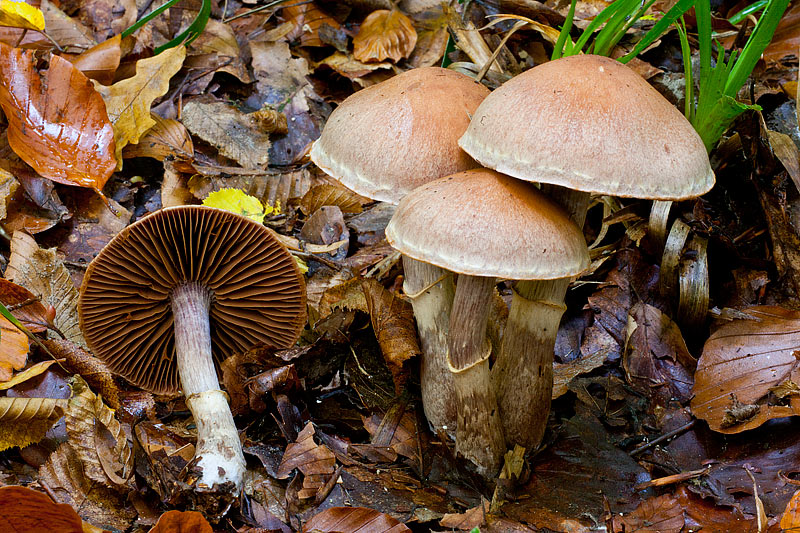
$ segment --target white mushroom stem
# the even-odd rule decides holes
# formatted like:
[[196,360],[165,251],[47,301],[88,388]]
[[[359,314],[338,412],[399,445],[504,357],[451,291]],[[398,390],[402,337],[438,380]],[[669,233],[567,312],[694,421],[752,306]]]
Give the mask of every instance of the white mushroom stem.
[[[178,370],[187,405],[192,412],[197,428],[198,436],[195,455],[198,467],[202,469],[201,477],[196,481],[196,487],[203,490],[236,493],[240,490],[245,469],[245,462],[239,437],[225,394],[220,388],[212,356],[209,316],[210,292],[198,283],[187,283],[173,290],[171,299],[174,322],[174,331]],[[232,483],[234,487],[222,487],[226,483]]]
[[442,429],[454,436],[456,429],[456,404],[453,377],[448,366],[447,353],[447,341],[450,317],[455,291],[452,274],[443,268],[404,256],[403,263],[405,277],[404,291],[410,298],[417,324],[421,344],[422,354],[420,376],[422,402],[425,415],[435,430]]
[[[517,281],[500,349],[491,373],[492,387],[496,395],[507,444],[510,448],[517,444],[530,450],[538,447],[543,438],[550,410],[553,385],[553,366],[555,341],[561,317],[565,310],[564,299],[570,279],[531,281]],[[565,209],[578,227],[583,227],[590,194],[555,186],[543,186],[543,190]]]
[[486,336],[487,323],[495,282],[495,278],[464,275],[459,276],[450,319],[448,346],[448,357],[450,368],[453,373],[457,404],[457,427],[456,450],[475,464],[483,475],[492,476],[496,474],[505,451],[505,441],[494,392],[490,386],[489,359],[491,348]]

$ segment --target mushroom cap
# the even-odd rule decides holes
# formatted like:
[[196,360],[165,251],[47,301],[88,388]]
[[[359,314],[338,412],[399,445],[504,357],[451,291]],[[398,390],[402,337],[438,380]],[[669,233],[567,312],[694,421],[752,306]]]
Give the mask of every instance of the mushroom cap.
[[213,355],[217,364],[231,354],[243,351],[262,341],[280,349],[295,343],[306,321],[306,296],[303,277],[292,257],[269,228],[232,212],[201,206],[179,206],[161,210],[130,225],[113,238],[89,265],[81,289],[78,309],[81,328],[88,344],[96,356],[107,363],[111,370],[138,386],[156,393],[170,393],[180,389],[175,350],[170,294],[175,287],[188,282],[198,282],[212,293],[209,315]]
[[372,199],[397,204],[403,196],[419,185],[443,176],[480,166],[457,146],[458,139],[467,128],[472,114],[489,92],[487,88],[459,72],[437,67],[426,67],[407,71],[385,81],[352,94],[332,112],[319,139],[314,142],[310,155],[313,162],[326,173],[357,193]]
[[665,200],[678,200],[698,196],[710,190],[714,183],[714,175],[703,142],[692,126],[676,108],[634,71],[617,61],[601,56],[579,55],[566,57],[540,65],[509,80],[485,99],[476,111],[469,127],[459,142],[460,146],[483,165],[524,180],[554,184],[581,191],[618,196]]
[[479,276],[490,276],[509,279],[552,279],[576,276],[589,266],[588,248],[582,233],[563,210],[532,185],[487,169],[482,168],[465,171],[430,182],[409,193],[400,203],[385,232],[390,244],[405,255],[458,273]]

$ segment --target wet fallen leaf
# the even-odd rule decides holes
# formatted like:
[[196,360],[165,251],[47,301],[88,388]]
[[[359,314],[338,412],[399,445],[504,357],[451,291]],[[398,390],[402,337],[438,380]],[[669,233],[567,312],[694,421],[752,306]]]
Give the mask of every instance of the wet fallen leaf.
[[67,400],[48,398],[15,398],[1,397],[0,402],[0,451],[16,446],[22,447],[40,441],[44,436],[46,432],[56,421],[62,417],[67,406]]
[[800,530],[800,489],[794,493],[783,514],[780,521],[780,526],[782,530],[789,531]]
[[77,453],[83,464],[84,474],[88,479],[119,490],[126,484],[133,467],[131,450],[128,446],[127,438],[119,422],[114,416],[114,412],[103,403],[102,397],[97,395],[91,390],[83,379],[78,376],[73,381],[73,394],[66,412],[66,424],[69,443]]
[[136,144],[145,133],[156,124],[151,117],[151,105],[155,99],[164,95],[169,87],[169,81],[181,68],[186,54],[185,47],[179,46],[169,49],[153,57],[139,60],[136,65],[136,75],[107,87],[96,83],[96,89],[103,96],[113,128],[116,145],[115,154],[118,170],[122,167],[121,151],[127,144]]
[[0,0],[0,26],[5,26],[40,31],[45,30],[45,21],[42,12],[37,8],[22,1],[8,0]]
[[305,524],[302,531],[306,533],[401,533],[411,531],[408,527],[392,517],[372,509],[357,507],[334,507],[325,510],[315,516]]
[[112,83],[120,63],[122,53],[121,46],[121,35],[115,35],[115,36],[96,45],[77,56],[70,59],[71,63],[88,78],[98,81],[104,85],[108,85]]
[[99,192],[114,170],[113,153],[115,146],[113,131],[103,102],[88,79],[69,62],[57,56],[52,56],[49,69],[42,77],[36,69],[36,60],[33,53],[10,47],[0,42],[0,104],[9,122],[8,141],[14,151],[43,177],[65,184],[92,188]]
[[5,486],[0,488],[0,528],[8,532],[39,532],[50,531],[62,533],[79,533],[83,531],[81,519],[71,506],[54,502],[46,495],[31,489],[19,486]]
[[193,100],[186,103],[183,108],[182,121],[189,131],[217,148],[222,155],[234,160],[246,169],[260,169],[265,168],[269,161],[269,151],[270,143],[268,134],[263,133],[250,116],[223,102],[209,102]]
[[353,55],[357,60],[365,62],[379,62],[389,59],[396,62],[409,56],[416,46],[417,40],[417,33],[410,19],[396,8],[391,10],[377,10],[370,13],[362,23],[359,32],[353,39],[354,50]]
[[694,397],[690,405],[695,416],[706,421],[713,430],[725,433],[736,433],[757,427],[769,419],[800,414],[800,399],[795,395],[790,396],[788,402],[771,399],[770,389],[790,380],[797,382],[800,378],[797,355],[800,344],[797,340],[800,329],[800,313],[776,307],[751,307],[743,310],[760,320],[735,320],[724,325],[712,334],[706,342],[695,374]]
[[77,311],[78,292],[73,283],[67,270],[53,249],[41,249],[33,238],[26,233],[17,231],[13,235],[11,247],[11,255],[5,277],[29,290],[43,302],[53,306],[56,310],[55,325],[68,339],[81,346],[86,347],[80,328]]
[[361,197],[355,193],[339,185],[329,184],[323,184],[312,187],[303,197],[300,202],[300,209],[307,215],[311,215],[319,208],[325,206],[336,206],[344,213],[359,213],[362,211],[361,204]]
[[213,533],[212,527],[199,511],[184,511],[172,510],[166,512],[160,516],[158,521],[153,528],[149,529],[149,533]]
[[669,495],[663,495],[643,501],[635,511],[623,516],[614,516],[614,526],[616,530],[632,533],[680,533],[685,525],[683,510],[677,500]]
[[189,133],[181,122],[173,119],[165,119],[151,112],[151,117],[155,124],[140,140],[138,144],[129,144],[123,151],[123,157],[150,157],[162,161],[168,157],[173,156],[179,159],[190,160],[194,157],[193,144]]

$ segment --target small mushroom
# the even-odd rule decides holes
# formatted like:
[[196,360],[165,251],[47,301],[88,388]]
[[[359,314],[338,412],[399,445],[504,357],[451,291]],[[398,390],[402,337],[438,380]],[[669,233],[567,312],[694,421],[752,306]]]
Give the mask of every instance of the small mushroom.
[[[714,176],[702,140],[684,116],[638,74],[617,61],[601,56],[577,55],[542,64],[509,80],[483,101],[458,144],[481,164],[519,179],[546,184],[541,187],[568,211],[579,227],[583,226],[590,193],[662,200],[680,200],[702,195],[714,185]],[[553,350],[569,278],[550,282],[517,282],[501,347],[492,375],[508,443],[534,449],[542,440],[550,408],[553,380]],[[544,313],[547,308],[561,312]]]
[[212,516],[222,516],[240,492],[245,464],[241,444],[225,393],[220,390],[215,364],[260,342],[282,349],[294,345],[305,322],[305,292],[303,279],[293,258],[269,228],[234,213],[201,206],[181,206],[162,210],[140,220],[118,233],[89,265],[80,291],[79,318],[86,340],[95,355],[106,362],[113,371],[139,387],[159,394],[182,390],[198,431],[194,472],[200,472],[193,482],[202,508]]
[[491,348],[486,338],[486,328],[492,292],[497,278],[520,279],[547,279],[575,276],[589,266],[588,252],[583,235],[563,210],[531,185],[487,169],[473,169],[433,181],[414,190],[403,199],[386,229],[386,236],[392,246],[418,261],[434,264],[459,274],[449,325],[448,362],[454,377],[457,409],[456,450],[476,464],[483,475],[494,475],[506,448],[494,393],[490,387],[489,359]]
[[[490,90],[465,75],[435,66],[410,70],[355,93],[343,101],[331,114],[320,137],[313,145],[310,156],[316,165],[347,187],[368,198],[396,204],[414,188],[437,178],[480,166],[458,147],[457,140],[467,128],[471,115]],[[450,312],[455,291],[452,276],[443,268],[404,257],[404,292],[411,298],[423,352],[420,373],[422,403],[427,418],[434,428],[455,431],[456,413],[452,375],[447,366],[447,335]]]

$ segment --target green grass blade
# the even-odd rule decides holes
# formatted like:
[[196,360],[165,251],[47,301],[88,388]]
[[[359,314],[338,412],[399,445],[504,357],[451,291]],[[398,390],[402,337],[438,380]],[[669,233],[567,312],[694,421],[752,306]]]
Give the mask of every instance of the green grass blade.
[[694,5],[695,0],[679,0],[645,35],[642,40],[637,43],[632,51],[619,59],[620,62],[626,63],[639,54],[659,38],[669,27],[673,23]]
[[733,24],[738,24],[744,20],[748,15],[753,14],[759,11],[765,7],[769,2],[769,0],[760,0],[756,2],[747,6],[732,16],[728,20]]
[[[558,59],[564,55],[565,49],[565,44],[570,43],[571,44],[570,32],[573,24],[574,14],[577,2],[577,0],[572,0],[564,25],[563,25],[553,51],[551,59],[553,60]],[[568,51],[571,52],[567,55],[571,55],[572,47],[570,44]]]
[[684,116],[691,122],[693,122],[695,113],[694,90],[694,84],[691,60],[691,51],[683,17],[681,16],[675,24],[678,32],[682,54],[685,82],[685,99]]
[[[630,4],[630,0],[617,0],[601,11],[583,31],[580,37],[576,43],[576,54],[581,52],[588,41],[597,30],[617,13],[624,8],[626,4]],[[595,45],[605,29],[604,27],[595,39]]]
[[121,35],[123,38],[129,36],[153,19],[177,3],[180,0],[169,0],[168,2],[154,10],[144,17],[123,31]]
[[183,44],[187,45],[197,38],[204,31],[211,13],[211,0],[203,0],[201,8],[191,25],[183,32],[167,43],[158,47],[154,50],[154,54],[157,55],[167,49]]

